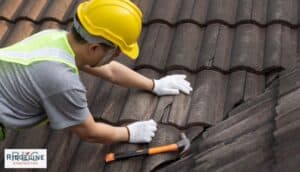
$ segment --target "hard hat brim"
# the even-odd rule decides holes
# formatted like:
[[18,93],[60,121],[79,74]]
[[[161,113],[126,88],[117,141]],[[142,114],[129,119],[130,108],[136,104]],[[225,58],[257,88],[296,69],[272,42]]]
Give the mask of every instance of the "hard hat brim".
[[139,52],[139,46],[137,42],[133,44],[131,49],[129,50],[122,49],[122,47],[120,47],[121,50],[123,54],[125,54],[129,58],[133,60],[136,60],[138,58]]

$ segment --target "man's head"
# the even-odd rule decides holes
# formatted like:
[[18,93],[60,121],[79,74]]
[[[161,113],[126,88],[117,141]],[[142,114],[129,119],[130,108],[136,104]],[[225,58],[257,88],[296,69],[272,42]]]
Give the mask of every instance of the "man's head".
[[[90,0],[82,3],[78,6],[76,15],[74,17],[74,23],[71,32],[72,38],[77,43],[77,47],[81,50],[75,55],[81,59],[81,63],[88,64],[92,66],[103,63],[118,55],[120,51],[135,61],[139,53],[139,49],[137,41],[140,35],[142,27],[142,14],[138,7],[129,0]],[[104,56],[107,59],[103,61]]]
[[91,67],[104,65],[108,63],[120,54],[120,49],[116,46],[112,46],[112,44],[106,44],[105,42],[99,43],[90,43],[83,39],[81,35],[77,32],[74,26],[72,26],[70,33],[71,41],[76,50],[76,56],[77,60],[79,60],[81,65],[87,65],[91,66]]

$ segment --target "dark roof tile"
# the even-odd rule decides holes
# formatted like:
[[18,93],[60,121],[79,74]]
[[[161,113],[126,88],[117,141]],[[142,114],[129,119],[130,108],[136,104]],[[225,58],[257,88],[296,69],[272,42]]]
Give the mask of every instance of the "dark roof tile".
[[0,39],[1,45],[1,47],[4,47],[3,43],[2,43],[5,36],[10,28],[11,23],[10,25],[8,22],[4,21],[0,21],[0,35],[1,41]]
[[35,25],[32,22],[28,21],[24,20],[26,21],[21,21],[16,24],[9,32],[5,41],[5,43],[3,43],[3,46],[7,46],[19,41],[23,40],[24,39],[34,33],[35,29]]
[[67,13],[69,8],[72,7],[72,3],[75,1],[69,0],[54,0],[57,2],[53,3],[49,3],[47,7],[43,13],[43,15],[40,15],[40,20],[42,20],[44,18],[52,18],[62,22],[65,17],[66,13]]
[[150,16],[152,11],[153,5],[154,5],[156,1],[150,0],[132,0],[141,10],[143,14],[143,22],[148,21],[148,19]]
[[283,96],[300,87],[298,80],[299,82],[300,77],[299,62],[297,68],[296,66],[290,69],[283,72],[279,75],[280,79],[279,80],[280,87],[279,88],[279,95],[282,96]]
[[299,154],[300,150],[299,144],[300,142],[298,140],[294,139],[293,140],[288,142],[280,143],[280,145],[276,145],[274,148],[274,150],[276,157],[278,161],[284,161],[294,159]]
[[243,67],[249,67],[257,71],[259,71],[263,70],[263,65],[262,67],[264,55],[264,44],[265,38],[263,30],[258,27],[258,26],[250,24],[244,24],[246,25],[241,25],[237,28],[235,36],[233,49],[232,52],[232,57],[231,66],[232,68]]
[[164,69],[167,62],[168,55],[169,51],[172,41],[174,33],[174,29],[165,24],[153,24],[148,27],[148,29],[147,33],[144,38],[143,44],[141,48],[141,52],[140,56],[137,61],[137,66],[151,66],[157,69],[161,69],[162,70]]
[[[11,145],[11,147],[16,148],[40,148],[45,146],[48,141],[48,137],[50,134],[49,126],[47,125],[44,126],[26,129],[24,131],[20,132],[18,132],[15,138],[14,144]],[[27,136],[30,135],[31,135],[35,137],[34,139]]]
[[48,138],[48,140],[45,146],[46,149],[47,147],[47,166],[49,171],[68,171],[68,167],[72,162],[72,158],[77,149],[79,142],[79,137],[77,136],[69,130],[59,130],[61,131],[52,130]]
[[[151,15],[150,15],[148,20],[152,21],[155,20],[161,20],[166,21],[169,23],[175,23],[177,19],[178,14],[182,5],[183,0],[173,0],[171,4],[169,1],[155,1],[154,5],[152,7]],[[169,10],[166,10],[167,9]]]
[[[80,141],[76,151],[73,156],[71,161],[72,161],[68,169],[68,171],[76,172],[89,171],[102,171],[104,168],[105,164],[104,159],[105,155],[108,151],[108,146],[102,144],[83,142],[85,141]],[[82,163],[82,162],[88,160],[88,162],[86,163]]]
[[267,14],[268,0],[240,0],[238,3],[237,11],[236,16],[236,23],[249,22],[254,22],[260,24],[266,24],[267,22]]
[[268,4],[268,0],[252,0],[252,14],[250,19],[260,24],[267,24],[267,20]]
[[252,99],[253,97],[261,94],[264,93],[265,89],[265,77],[264,75],[260,75],[254,74],[250,72],[247,72],[245,87],[244,96],[244,100]]
[[[115,85],[111,88],[110,94],[104,101],[102,98],[102,100],[105,104],[105,106],[103,108],[103,112],[101,115],[101,119],[102,119],[111,123],[115,123],[115,124],[119,123],[120,116],[124,107],[125,103],[126,104],[129,93],[130,93],[128,88],[125,88]],[[140,114],[140,116],[143,116],[143,114]],[[96,104],[95,107],[97,107]],[[99,97],[100,99],[100,94]]]
[[278,128],[274,133],[274,137],[275,136],[277,142],[281,144],[291,142],[296,142],[300,143],[299,139],[300,139],[299,133],[300,129],[300,120],[295,120],[295,118],[293,122],[287,123],[283,126],[280,127],[282,128]]
[[0,16],[3,18],[10,20],[16,15],[16,13],[22,4],[23,0],[6,0],[2,2],[0,6]]
[[300,118],[298,114],[299,114],[300,109],[298,106],[297,108],[290,110],[289,111],[285,113],[281,113],[280,115],[276,117],[276,126],[279,128],[285,127],[285,126],[290,124],[292,122],[290,121],[295,121],[300,120]]
[[260,111],[271,109],[276,106],[275,105],[276,101],[275,103],[274,97],[275,97],[274,93],[267,93],[269,94],[264,94],[241,105],[232,110],[232,111],[229,118],[224,121],[219,123],[219,124],[214,126],[207,130],[204,134],[205,137],[208,137],[210,135],[214,135],[219,133],[227,128],[230,128],[232,125],[237,124],[249,117],[250,117],[254,114],[260,113]]
[[270,123],[271,119],[276,115],[272,110],[275,106],[276,102],[269,97],[267,100],[259,100],[254,101],[255,105],[250,106],[246,109],[231,117],[221,122],[217,125],[207,130],[203,135],[205,139],[200,147],[207,148],[207,146],[211,147],[211,146],[222,142],[226,142],[226,140],[231,140],[244,133],[246,133],[252,130],[252,128],[258,128],[264,126],[265,123]]
[[265,52],[264,67],[266,68],[270,68],[276,66],[280,66],[288,68],[292,64],[296,62],[297,52],[297,30],[292,29],[286,26],[284,26],[279,24],[275,24],[267,27],[266,34],[266,42]]
[[209,0],[182,0],[183,2],[181,6],[181,7],[177,22],[188,21],[195,22],[199,24],[201,23],[202,24],[206,22],[207,12],[208,10]]
[[256,171],[267,172],[271,172],[272,170],[272,169],[269,162],[268,161],[271,157],[270,149],[268,153],[267,154],[265,150],[259,150],[250,153],[245,156],[246,157],[241,158],[234,162],[223,167],[219,169],[218,168],[218,172],[227,172],[225,171],[238,172],[242,171],[245,172],[252,172],[254,167]]
[[227,100],[225,102],[225,115],[227,115],[231,109],[232,109],[240,104],[244,102],[244,96],[246,80],[247,76],[247,72],[245,71],[236,71],[238,72],[233,72],[229,77],[229,82],[227,86],[227,94],[231,96],[227,96]]
[[[223,170],[240,160],[249,155],[253,152],[258,151],[263,151],[260,149],[265,149],[264,151],[271,156],[271,150],[266,151],[267,147],[268,149],[272,143],[272,133],[271,135],[272,126],[269,124],[250,133],[243,135],[241,135],[238,139],[231,141],[227,143],[226,142],[219,144],[221,145],[216,146],[214,150],[207,152],[203,154],[200,153],[196,158],[196,162],[199,162],[199,167],[204,167],[205,169],[209,169],[213,171],[218,169],[222,171]],[[256,145],[262,145],[259,147]]]
[[242,21],[252,19],[252,9],[254,9],[253,6],[253,1],[251,0],[239,0],[238,3],[236,15],[236,21]]
[[299,165],[300,159],[299,152],[298,154],[292,157],[289,157],[279,162],[281,163],[277,164],[275,169],[279,172],[288,170],[290,172],[295,172],[299,171]]
[[63,29],[66,27],[63,25],[61,25],[55,21],[49,20],[48,20],[44,22],[40,25],[39,30],[52,29]]
[[[152,93],[140,90],[130,90],[127,101],[126,102],[123,110],[120,117],[120,121],[127,121],[142,120],[146,120],[152,118],[154,114],[153,113],[157,103],[158,98],[154,95]],[[152,70],[146,69],[142,69],[138,72],[145,76],[152,78],[158,78],[158,73]]]
[[209,6],[208,12],[207,21],[213,21],[218,20],[225,21],[231,24],[235,23],[236,13],[238,2],[237,0],[230,0],[226,1],[220,0],[211,0]]
[[226,87],[228,76],[222,74],[216,71],[204,70],[197,75],[197,79],[195,85],[194,84],[190,113],[188,121],[189,124],[196,123],[204,123],[209,125],[214,124],[223,119],[224,111],[224,103],[226,96]]
[[276,106],[276,110],[279,115],[279,116],[284,115],[294,110],[299,108],[300,106],[298,103],[299,103],[300,97],[299,99],[300,89],[297,89],[281,97],[278,102],[279,103],[277,107]]
[[223,70],[228,71],[230,68],[230,63],[232,47],[233,39],[233,30],[228,27],[228,26],[217,24],[212,24],[207,26],[205,30],[203,35],[203,39],[199,41],[201,41],[201,47],[198,58],[198,68],[212,67],[216,67]]
[[201,29],[196,25],[189,23],[185,23],[187,24],[182,24],[178,26],[175,32],[174,37],[171,49],[170,50],[168,61],[166,66],[168,69],[176,67],[179,67],[192,70],[196,70],[197,61],[202,37],[203,33],[203,29]]
[[18,11],[18,12],[17,16],[14,16],[14,19],[23,17],[26,18],[30,19],[34,21],[37,21],[39,17],[43,12],[44,9],[47,8],[48,2],[47,0],[39,0],[39,2],[38,4],[36,0],[23,0],[23,4]]
[[299,7],[298,0],[271,0],[273,1],[269,1],[268,8],[268,21],[274,21],[278,20],[290,23],[291,24],[297,24],[298,22],[298,9]]

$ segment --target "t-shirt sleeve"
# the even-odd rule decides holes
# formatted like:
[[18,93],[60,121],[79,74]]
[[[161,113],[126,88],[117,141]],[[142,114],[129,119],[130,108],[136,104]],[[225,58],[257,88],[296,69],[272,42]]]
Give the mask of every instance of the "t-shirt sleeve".
[[82,123],[88,116],[90,113],[87,102],[86,95],[84,90],[76,89],[69,89],[71,90],[62,91],[58,93],[51,95],[47,97],[43,98],[43,103],[44,109],[48,117],[48,119],[50,123],[50,127],[54,129],[61,129]]

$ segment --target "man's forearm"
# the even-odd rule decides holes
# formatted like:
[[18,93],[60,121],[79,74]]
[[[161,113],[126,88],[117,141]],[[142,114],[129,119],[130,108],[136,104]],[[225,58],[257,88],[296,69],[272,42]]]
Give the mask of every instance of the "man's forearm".
[[[90,137],[86,139],[89,142],[97,143],[101,143],[108,144],[118,142],[123,142],[128,141],[128,130],[124,127],[111,126],[107,124],[98,122],[98,123],[95,124],[94,132]],[[106,131],[108,132],[103,132]]]
[[112,76],[112,82],[118,85],[130,88],[134,88],[146,90],[151,91],[153,88],[153,80],[142,75],[138,73],[124,65],[120,63],[116,62],[111,62]]
[[92,67],[86,67],[82,70],[88,73],[104,79],[118,85],[129,88],[134,88],[151,91],[153,88],[153,80],[142,75],[138,73],[124,65],[118,62],[114,61],[113,61],[108,64],[104,66],[100,67],[90,68]]
[[88,142],[106,144],[119,142],[142,143],[147,143],[151,141],[154,134],[157,129],[157,123],[153,119],[145,121],[140,121],[134,122],[126,126],[114,126],[100,122],[95,122],[94,118],[93,118],[92,114],[89,114],[86,120],[80,124],[76,125],[70,127],[71,131],[75,133],[82,139]]
[[82,123],[78,125],[70,126],[71,130],[75,133],[81,138],[89,142],[98,143],[106,143],[104,144],[127,141],[129,140],[129,133],[126,127],[113,126],[105,123],[100,122],[96,122],[93,118],[92,114],[89,114],[86,120]]

